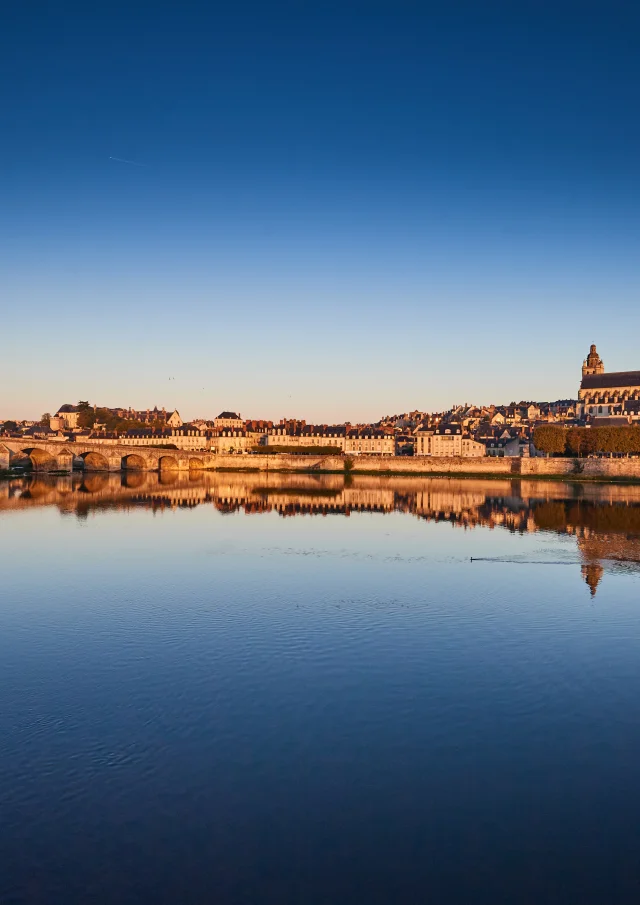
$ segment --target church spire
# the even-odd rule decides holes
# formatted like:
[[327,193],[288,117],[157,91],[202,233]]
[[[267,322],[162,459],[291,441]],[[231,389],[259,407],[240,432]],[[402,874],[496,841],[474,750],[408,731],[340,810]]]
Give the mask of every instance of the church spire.
[[591,344],[589,354],[583,363],[582,370],[582,376],[601,374],[604,374],[604,365],[597,351],[595,344]]

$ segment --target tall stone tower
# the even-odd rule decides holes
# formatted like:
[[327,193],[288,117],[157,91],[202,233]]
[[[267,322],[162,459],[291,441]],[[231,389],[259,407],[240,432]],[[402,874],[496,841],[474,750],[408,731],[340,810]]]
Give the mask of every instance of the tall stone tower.
[[604,365],[597,352],[596,345],[592,343],[589,354],[583,363],[582,370],[582,376],[595,375],[604,373]]

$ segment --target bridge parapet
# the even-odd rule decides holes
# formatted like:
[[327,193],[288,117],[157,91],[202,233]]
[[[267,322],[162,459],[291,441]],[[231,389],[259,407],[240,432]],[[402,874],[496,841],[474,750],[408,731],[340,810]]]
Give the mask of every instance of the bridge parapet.
[[97,441],[86,443],[51,441],[38,441],[27,438],[8,438],[0,444],[0,470],[23,462],[40,471],[70,471],[76,463],[88,471],[119,471],[123,470],[152,471],[167,469],[178,471],[187,471],[212,467],[215,456],[207,451],[192,453],[182,450],[169,450],[161,448],[101,443]]

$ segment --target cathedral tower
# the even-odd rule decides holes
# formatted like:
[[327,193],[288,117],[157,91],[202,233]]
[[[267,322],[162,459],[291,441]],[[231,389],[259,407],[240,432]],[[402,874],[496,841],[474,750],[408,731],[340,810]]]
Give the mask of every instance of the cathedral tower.
[[597,352],[596,345],[592,343],[589,354],[583,363],[582,370],[582,376],[604,374],[604,365]]

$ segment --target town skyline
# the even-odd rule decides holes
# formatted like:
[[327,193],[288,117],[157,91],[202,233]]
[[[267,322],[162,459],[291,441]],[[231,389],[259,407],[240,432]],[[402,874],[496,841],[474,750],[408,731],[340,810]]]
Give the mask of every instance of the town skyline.
[[[210,413],[190,418],[183,418],[180,408],[154,405],[141,408],[132,407],[106,406],[93,402],[89,403],[91,409],[123,413],[122,417],[126,420],[129,411],[133,419],[143,424],[142,415],[149,415],[148,421],[144,418],[144,423],[152,423],[155,412],[164,422],[164,416],[177,415],[180,421],[172,426],[205,422],[212,423],[224,415],[232,415],[244,423],[255,422],[264,422],[273,425],[284,423],[294,423],[329,426],[344,425],[373,425],[413,415],[444,415],[475,408],[482,410],[496,410],[527,405],[553,405],[560,402],[577,402],[577,396],[573,396],[547,400],[523,399],[506,402],[478,403],[471,401],[456,403],[445,409],[409,408],[402,411],[388,412],[370,420],[349,418],[343,420],[325,421],[304,417],[304,413],[298,413],[300,417],[290,413],[279,417],[245,417],[240,410],[227,409],[214,416]],[[0,412],[0,425],[7,421],[27,422],[34,424],[42,420],[45,414],[54,419],[57,412],[66,409],[74,410],[78,408],[78,403],[63,403],[63,406],[53,407],[50,411],[45,409],[38,418],[3,416]]]
[[[304,418],[243,418],[240,412],[226,409],[216,415],[184,420],[177,408],[157,407],[138,410],[130,406],[110,408],[86,400],[60,405],[53,414],[44,412],[36,422],[0,420],[0,436],[50,441],[70,441],[111,446],[164,447],[217,454],[257,454],[268,448],[271,453],[359,455],[482,458],[487,456],[524,457],[553,454],[636,453],[639,446],[637,425],[640,421],[640,370],[608,370],[594,342],[582,361],[577,396],[547,401],[524,400],[482,405],[466,402],[442,411],[415,409],[400,413],[386,414],[370,422],[354,421],[314,423]],[[170,461],[173,467],[178,460],[159,456],[158,468]],[[101,454],[100,463],[104,467],[108,459]],[[29,449],[16,451],[30,457]]]

